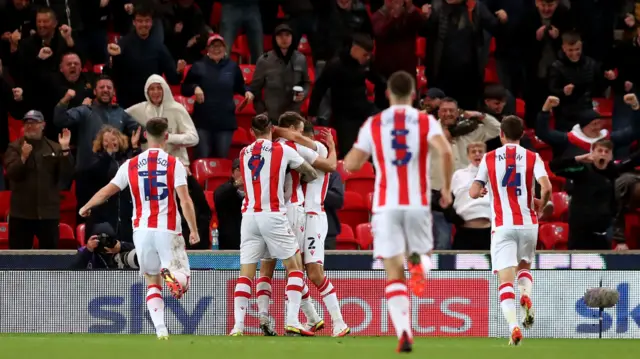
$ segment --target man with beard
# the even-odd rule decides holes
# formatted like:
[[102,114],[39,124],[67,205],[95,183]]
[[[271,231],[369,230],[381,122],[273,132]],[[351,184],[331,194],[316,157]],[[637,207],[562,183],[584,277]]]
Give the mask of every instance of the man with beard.
[[138,123],[117,104],[112,104],[115,93],[112,80],[104,75],[97,81],[94,91],[96,97],[95,101],[74,108],[68,109],[70,101],[77,96],[75,90],[69,89],[59,102],[54,111],[54,124],[59,127],[69,127],[76,126],[77,132],[76,193],[78,208],[82,207],[91,197],[94,193],[84,188],[92,188],[86,181],[87,176],[85,172],[90,165],[92,156],[93,140],[104,125],[110,125],[130,137],[139,127]]
[[[616,180],[622,173],[630,171],[640,163],[640,151],[633,154],[631,158],[618,164],[612,162],[613,141],[603,138],[594,143],[592,152],[574,157],[555,159],[550,164],[550,169],[557,175],[573,180],[573,190],[569,210],[569,238],[568,247],[571,251],[575,249],[590,250],[607,250],[612,248],[607,233],[612,224],[617,210],[614,186]],[[625,243],[617,243],[617,249],[627,249]]]
[[[304,55],[291,46],[293,35],[292,28],[285,24],[275,27],[273,49],[261,56],[257,63],[250,89],[255,98],[254,106],[257,113],[267,112],[269,119],[276,124],[281,114],[290,111],[300,113],[302,103],[309,93],[310,84],[306,59]],[[295,92],[294,87],[302,87],[303,91]]]
[[24,136],[10,144],[5,155],[4,162],[12,191],[10,210],[11,224],[9,230],[9,249],[32,249],[34,236],[39,239],[39,249],[56,249],[59,237],[60,199],[58,182],[69,180],[73,172],[73,158],[70,153],[69,144],[71,134],[67,129],[63,129],[58,139],[58,143],[43,137],[45,122],[42,113],[33,110],[24,115]]

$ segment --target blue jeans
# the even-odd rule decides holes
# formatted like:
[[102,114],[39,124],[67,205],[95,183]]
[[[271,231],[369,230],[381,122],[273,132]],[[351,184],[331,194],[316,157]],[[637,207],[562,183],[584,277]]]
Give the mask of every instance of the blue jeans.
[[263,53],[263,35],[261,15],[260,10],[258,5],[244,6],[239,6],[232,4],[223,4],[222,9],[221,26],[221,36],[224,38],[227,45],[227,51],[230,53],[240,28],[244,29],[248,39],[251,56],[251,63],[256,64],[258,59]]
[[195,154],[197,159],[206,158],[227,158],[232,141],[234,131],[211,131],[199,128],[197,130],[199,138],[199,142],[195,149]]
[[444,214],[442,212],[434,211],[432,213],[433,223],[434,250],[447,250],[451,249],[451,243],[452,225],[445,218]]

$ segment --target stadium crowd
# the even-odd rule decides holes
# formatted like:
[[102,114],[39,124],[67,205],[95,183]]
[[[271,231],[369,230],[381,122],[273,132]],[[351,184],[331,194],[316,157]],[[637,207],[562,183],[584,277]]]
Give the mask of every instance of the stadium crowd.
[[[517,114],[528,126],[522,145],[539,153],[553,173],[554,195],[543,211],[539,249],[637,249],[640,178],[632,173],[640,158],[636,148],[640,133],[640,104],[637,97],[640,80],[640,1],[628,0],[282,0],[4,0],[0,2],[0,151],[4,157],[0,197],[0,248],[25,249],[85,248],[91,252],[100,245],[95,228],[109,227],[122,243],[131,242],[132,203],[127,191],[94,210],[87,221],[76,216],[77,210],[116,174],[118,165],[145,149],[144,125],[150,118],[165,117],[169,123],[168,151],[189,168],[189,189],[195,205],[201,242],[189,249],[239,249],[242,196],[238,154],[252,140],[249,127],[251,117],[264,112],[275,124],[285,111],[301,112],[319,131],[330,126],[340,156],[352,147],[363,121],[388,106],[386,78],[401,69],[415,75],[419,95],[414,105],[438,118],[454,150],[456,171],[452,185],[455,198],[452,208],[434,208],[435,249],[490,249],[490,205],[488,198],[472,200],[467,194],[484,153],[499,147],[500,120]],[[325,206],[330,221],[326,249],[370,249],[370,216],[374,176],[371,164],[354,174],[342,170],[340,165],[331,175]],[[432,198],[439,196],[438,178],[431,178]]]

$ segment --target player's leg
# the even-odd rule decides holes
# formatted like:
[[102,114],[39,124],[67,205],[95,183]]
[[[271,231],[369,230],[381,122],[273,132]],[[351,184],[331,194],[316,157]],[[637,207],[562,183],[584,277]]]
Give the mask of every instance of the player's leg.
[[156,232],[155,235],[156,240],[155,243],[161,263],[161,274],[162,278],[170,290],[173,297],[179,300],[188,289],[190,274],[190,268],[186,251],[186,244],[181,234],[174,234],[170,233]]
[[269,258],[269,259],[261,259],[260,272],[259,277],[256,283],[256,293],[260,323],[260,327],[265,336],[276,336],[277,334],[273,329],[271,325],[271,319],[269,315],[269,310],[272,293],[272,286],[271,284],[277,260]]
[[520,303],[522,324],[525,329],[531,328],[534,322],[535,314],[533,306],[532,297],[533,280],[531,272],[531,263],[534,259],[536,246],[537,242],[538,228],[524,229],[519,231],[520,235],[518,249],[518,262],[517,280],[520,297]]
[[[326,214],[306,214],[305,243],[303,249],[305,266],[308,279],[315,285],[319,292],[327,309],[331,316],[333,329],[332,334],[336,337],[343,337],[349,333],[350,329],[346,324],[343,319],[335,288],[331,282],[325,274],[323,265],[324,261],[324,245],[328,227]],[[317,331],[318,327],[312,327],[312,331]],[[303,292],[303,301],[305,296]]]
[[291,230],[291,226],[285,218],[276,215],[265,217],[265,222],[260,223],[260,230],[263,235],[268,249],[272,256],[282,260],[287,272],[287,276],[286,295],[288,300],[285,324],[285,330],[287,334],[292,335],[313,336],[314,333],[306,330],[300,323],[298,318],[302,297],[302,292],[304,285],[303,272],[296,258],[296,254],[298,247],[296,239]]
[[420,296],[425,292],[427,281],[427,274],[432,268],[432,262],[430,256],[433,249],[433,241],[432,216],[430,210],[408,210],[404,212],[404,223],[403,230],[407,243],[408,263],[411,276],[410,281],[410,287],[415,296]]
[[374,258],[382,258],[388,281],[385,289],[385,293],[389,313],[399,341],[397,352],[411,352],[413,339],[410,320],[410,301],[404,273],[404,260],[407,247],[402,226],[403,218],[403,211],[385,211],[374,215],[372,219],[372,227],[374,239]]
[[164,318],[164,312],[165,306],[162,294],[162,280],[160,276],[161,267],[161,263],[153,241],[153,234],[151,231],[139,230],[133,233],[133,239],[137,254],[140,269],[140,273],[144,275],[147,286],[146,299],[146,305],[155,328],[158,339],[164,340],[168,339],[168,332]]
[[249,300],[251,296],[251,290],[252,284],[257,268],[257,264],[263,256],[266,248],[264,241],[259,230],[259,222],[260,218],[257,216],[245,216],[242,221],[241,228],[240,261],[240,274],[234,290],[234,326],[230,334],[232,336],[243,336],[246,313],[249,308]]
[[515,302],[515,292],[514,288],[515,270],[518,263],[517,258],[517,236],[512,229],[498,228],[493,231],[491,250],[492,270],[498,275],[499,283],[499,297],[501,309],[506,320],[509,326],[510,338],[509,345],[518,345],[522,338],[522,334],[517,322],[517,316]]

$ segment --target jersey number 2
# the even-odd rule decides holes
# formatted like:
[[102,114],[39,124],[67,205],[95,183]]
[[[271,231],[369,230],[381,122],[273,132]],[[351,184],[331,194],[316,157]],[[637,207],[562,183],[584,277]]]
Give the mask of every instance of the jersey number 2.
[[520,196],[522,194],[521,183],[521,174],[516,171],[516,167],[514,165],[510,165],[506,167],[506,171],[502,179],[502,187],[513,188],[515,187],[516,196]]
[[[168,189],[166,184],[159,182],[157,177],[166,175],[168,171],[143,171],[139,174],[143,179],[145,199],[148,200],[155,200],[157,201],[166,199],[168,196]],[[152,195],[152,189],[156,193]]]
[[398,166],[406,166],[412,158],[412,153],[408,151],[409,148],[406,142],[406,138],[409,133],[408,129],[394,129],[391,131],[392,141],[392,147],[396,152],[396,158],[392,161],[393,165]]

